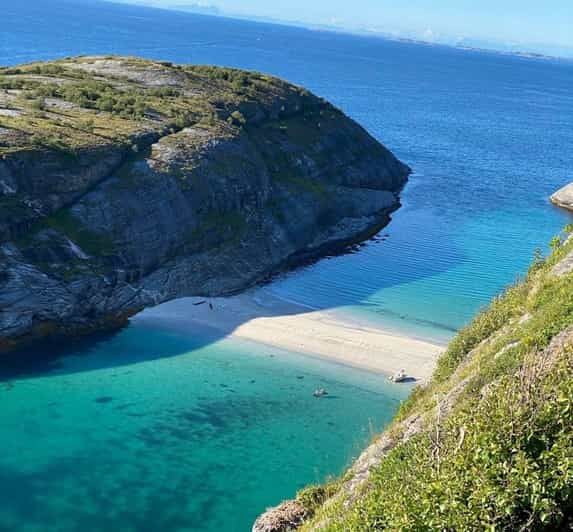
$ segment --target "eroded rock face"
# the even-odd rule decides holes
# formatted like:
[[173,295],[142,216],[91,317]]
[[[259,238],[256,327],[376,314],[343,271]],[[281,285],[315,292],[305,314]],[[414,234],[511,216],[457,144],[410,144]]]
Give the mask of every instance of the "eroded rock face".
[[252,528],[252,532],[290,532],[298,529],[307,517],[307,512],[301,504],[294,500],[290,500],[283,503],[278,506],[268,510],[257,519]]
[[[39,114],[26,108],[27,98],[10,104],[22,114],[10,119],[11,134],[0,143],[0,344],[5,349],[45,336],[85,332],[116,325],[142,309],[176,297],[193,295],[214,296],[238,292],[280,270],[367,238],[389,222],[389,214],[399,206],[398,194],[410,170],[354,122],[331,105],[303,90],[270,77],[233,71],[229,82],[221,69],[202,70],[121,58],[81,58],[57,63],[57,82],[47,76],[50,92],[64,102],[78,91],[59,94],[51,85],[79,84],[74,69],[85,71],[95,85],[105,83],[102,94],[133,92],[139,100],[141,116],[128,118],[96,108],[100,99],[74,111],[73,119],[90,126],[75,136],[71,124],[58,128],[63,140],[45,142],[29,135],[25,120],[56,122],[60,115],[46,108]],[[163,83],[178,90],[175,96],[155,97]],[[12,75],[26,81],[28,72]]]
[[552,195],[550,199],[556,205],[571,211],[573,211],[573,183],[570,183],[559,190]]

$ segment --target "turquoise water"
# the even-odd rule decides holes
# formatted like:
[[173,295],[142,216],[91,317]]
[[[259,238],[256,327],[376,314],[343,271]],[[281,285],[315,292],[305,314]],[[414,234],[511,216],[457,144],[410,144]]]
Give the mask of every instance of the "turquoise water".
[[270,289],[281,297],[316,308],[335,308],[341,312],[396,332],[445,343],[505,286],[515,281],[527,270],[536,248],[545,251],[549,241],[571,217],[550,206],[531,208],[524,212],[502,209],[476,215],[453,226],[438,220],[432,209],[416,209],[413,216],[406,190],[406,206],[394,216],[394,220],[378,238],[361,246],[353,253],[327,259],[276,281]]
[[[378,237],[346,255],[329,258],[275,281],[269,288],[284,297],[314,307],[334,309],[422,338],[446,340],[496,293],[524,272],[536,248],[545,249],[549,239],[573,218],[548,204],[549,194],[573,178],[573,64],[450,49],[102,3],[89,0],[30,0],[3,4],[0,20],[0,65],[79,54],[131,54],[182,62],[213,63],[266,71],[304,85],[338,105],[411,166],[415,171],[402,196],[404,205]],[[0,530],[163,530],[247,530],[256,514],[295,492],[301,486],[341,472],[377,430],[387,422],[410,389],[392,386],[379,378],[359,371],[246,343],[134,324],[119,334],[59,349],[49,346],[11,362],[4,358],[0,367]],[[332,398],[316,401],[310,394],[318,386],[329,389]]]
[[[330,474],[340,472],[391,416],[408,389],[363,372],[244,342],[219,341],[212,344],[206,336],[183,335],[168,330],[132,325],[121,333],[72,350],[36,376],[13,378],[0,385],[2,449],[0,456],[0,530],[125,530],[247,531],[258,513],[308,483],[322,481]],[[311,393],[320,386],[330,391],[327,399],[315,399]]]

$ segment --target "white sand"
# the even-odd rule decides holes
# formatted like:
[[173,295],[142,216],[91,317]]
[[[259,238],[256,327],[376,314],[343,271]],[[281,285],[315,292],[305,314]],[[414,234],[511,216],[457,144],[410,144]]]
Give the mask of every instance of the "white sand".
[[[391,375],[402,369],[410,376],[418,380],[427,380],[433,371],[436,361],[444,346],[388,332],[345,316],[336,310],[312,310],[284,301],[262,287],[240,295],[227,298],[186,298],[175,300],[147,310],[134,317],[133,321],[162,324],[188,330],[198,326],[206,326],[218,330],[226,336],[232,336],[308,355],[320,357],[332,361],[387,375]],[[204,304],[196,305],[201,300]]]

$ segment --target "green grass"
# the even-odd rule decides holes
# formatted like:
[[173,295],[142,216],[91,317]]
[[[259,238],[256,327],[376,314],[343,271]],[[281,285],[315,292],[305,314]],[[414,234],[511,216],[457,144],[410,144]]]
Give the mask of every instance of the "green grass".
[[341,484],[341,480],[337,479],[332,479],[322,485],[314,485],[308,486],[301,490],[297,494],[297,500],[308,512],[314,512],[327,500],[331,497],[336,494]]
[[[262,106],[271,105],[277,97],[292,93],[309,102],[319,101],[304,90],[263,74],[218,67],[180,66],[165,62],[156,62],[135,58],[108,58],[122,61],[124,75],[98,74],[79,68],[94,60],[84,57],[65,59],[49,63],[37,63],[11,68],[0,68],[0,91],[10,91],[10,105],[22,113],[16,117],[0,117],[0,127],[10,128],[25,134],[0,147],[0,155],[40,147],[72,151],[98,143],[125,141],[143,130],[163,130],[166,126],[178,129],[198,124],[215,129],[227,123],[241,130],[249,119],[242,111],[253,113]],[[161,75],[177,75],[179,86],[150,86],[127,77],[127,71]],[[53,101],[64,102],[74,107],[59,110],[52,105]]]
[[573,500],[571,488],[573,480],[571,428],[573,424],[573,380],[571,376],[573,350],[567,349],[557,367],[545,375],[534,358],[524,361],[521,379],[517,380],[511,375],[504,375],[484,400],[471,399],[441,426],[439,440],[434,434],[426,432],[390,453],[373,475],[372,487],[355,508],[338,523],[331,530],[360,530],[379,529],[402,530],[519,530],[522,526],[529,530],[554,529],[562,526],[571,515]]
[[[424,423],[422,431],[405,443],[398,444],[373,470],[370,479],[355,502],[344,507],[345,491],[340,491],[310,507],[316,517],[304,526],[305,530],[359,531],[370,530],[564,530],[573,523],[573,342],[552,351],[545,351],[557,334],[573,325],[573,273],[557,278],[550,273],[555,264],[573,250],[573,239],[566,242],[561,237],[553,243],[553,253],[544,261],[537,255],[527,277],[509,288],[457,335],[439,361],[431,383],[418,388],[402,406],[388,433],[399,440],[404,429],[401,422],[412,416],[420,416]],[[438,415],[438,405],[451,404],[445,415]],[[462,390],[456,399],[447,400],[454,389]]]

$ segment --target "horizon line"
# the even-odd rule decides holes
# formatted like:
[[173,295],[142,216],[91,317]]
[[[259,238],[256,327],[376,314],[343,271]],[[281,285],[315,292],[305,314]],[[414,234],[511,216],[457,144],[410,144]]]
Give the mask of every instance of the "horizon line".
[[[303,29],[310,31],[322,31],[354,36],[375,38],[392,42],[399,42],[430,46],[441,46],[458,50],[480,52],[534,59],[555,60],[567,62],[573,61],[573,47],[549,44],[505,44],[505,46],[515,46],[520,47],[524,49],[503,49],[504,43],[497,40],[489,40],[485,38],[470,38],[483,43],[476,45],[425,39],[420,36],[399,36],[383,30],[372,30],[365,28],[340,26],[322,23],[317,23],[288,19],[284,19],[260,15],[228,12],[212,5],[200,6],[196,4],[190,4],[187,9],[184,5],[150,5],[144,0],[94,0],[119,5],[128,5],[208,17],[247,21],[259,24],[265,24]],[[553,47],[562,49],[565,55],[531,50],[531,48],[542,48],[545,47]],[[201,12],[201,6],[206,9],[214,8],[216,12]]]

